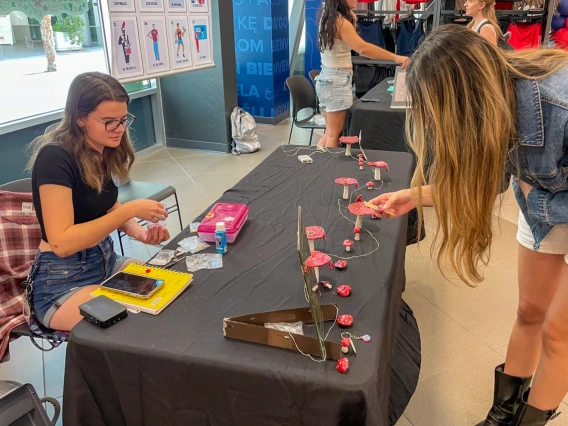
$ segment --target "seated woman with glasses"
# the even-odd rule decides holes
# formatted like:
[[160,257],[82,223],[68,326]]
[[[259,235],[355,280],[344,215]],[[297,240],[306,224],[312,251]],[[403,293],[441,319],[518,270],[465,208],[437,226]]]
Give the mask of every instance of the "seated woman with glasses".
[[70,86],[63,119],[58,125],[33,141],[31,145],[31,156],[28,167],[32,172],[33,201],[42,232],[42,239],[28,281],[28,290],[33,315],[43,326],[63,331],[70,331],[81,319],[78,306],[90,299],[90,295],[102,281],[126,266],[131,260],[115,254],[110,233],[119,229],[131,237],[147,244],[158,244],[170,238],[166,228],[157,227],[147,230],[138,224],[134,217],[155,223],[166,218],[168,214],[163,204],[150,200],[135,200],[122,205],[117,201],[118,193],[117,182],[127,178],[135,156],[128,129],[135,119],[128,111],[129,96],[120,83],[109,75],[94,72],[78,75]]

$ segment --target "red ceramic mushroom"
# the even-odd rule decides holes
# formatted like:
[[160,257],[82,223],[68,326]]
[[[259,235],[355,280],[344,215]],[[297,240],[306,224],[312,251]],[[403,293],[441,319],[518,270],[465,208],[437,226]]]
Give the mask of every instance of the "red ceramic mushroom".
[[327,254],[314,250],[308,259],[307,258],[304,265],[307,269],[314,268],[315,270],[316,278],[316,282],[319,282],[319,268],[328,264],[330,265],[330,269],[333,269],[333,263],[331,262],[331,258]]
[[355,241],[360,241],[360,234],[361,230],[360,227],[355,226],[354,229],[355,238],[354,236]]
[[357,218],[355,226],[361,228],[362,226],[362,219],[364,215],[372,215],[374,211],[365,205],[364,202],[357,202],[359,203],[354,203],[349,205],[348,208],[351,213],[357,216]]
[[336,366],[336,370],[341,373],[344,374],[348,371],[349,366],[349,362],[348,358],[347,358],[343,357],[345,358],[340,358],[337,362]]
[[351,251],[351,246],[353,246],[353,241],[348,239],[346,239],[345,241],[344,239],[343,245],[348,253],[349,252]]
[[372,190],[374,187],[374,182],[372,181],[370,181],[366,183],[366,185],[368,189],[368,190]]
[[341,342],[342,350],[343,353],[346,354],[349,352],[349,348],[351,344],[351,342],[349,338],[342,338]]
[[362,199],[362,195],[358,195],[355,201],[356,203],[364,201]]
[[321,283],[324,288],[328,290],[329,290],[333,289],[333,285],[328,281],[322,281]]
[[347,145],[347,147],[345,153],[346,156],[351,156],[351,145],[359,142],[359,137],[357,136],[344,136],[340,137],[340,142]]
[[337,319],[338,325],[342,328],[348,328],[352,326],[353,322],[354,321],[352,316],[350,315],[339,315]]
[[383,168],[387,170],[385,171],[389,171],[389,168],[387,163],[383,161],[379,161],[375,162],[367,162],[368,165],[374,168],[374,179],[377,180],[381,180],[380,173],[380,169]]
[[360,160],[359,163],[359,168],[360,170],[364,170],[364,161]]
[[347,200],[349,198],[348,187],[351,185],[355,185],[356,188],[358,188],[358,183],[356,179],[352,178],[349,178],[343,177],[341,178],[337,178],[335,181],[336,184],[342,185],[344,186],[343,199]]
[[335,268],[338,270],[342,270],[346,269],[347,265],[347,261],[343,260],[337,260],[339,261],[335,262]]
[[308,226],[310,227],[306,227],[306,232],[309,243],[310,251],[314,251],[314,241],[317,240],[322,239],[326,240],[326,235],[324,230],[322,227],[318,226]]
[[342,297],[349,297],[351,294],[351,287],[348,285],[339,285],[336,290],[338,295]]

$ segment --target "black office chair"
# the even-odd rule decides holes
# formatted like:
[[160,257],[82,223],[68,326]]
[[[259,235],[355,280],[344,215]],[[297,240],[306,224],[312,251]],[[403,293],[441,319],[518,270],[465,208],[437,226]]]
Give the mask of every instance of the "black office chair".
[[[180,230],[184,230],[182,222],[181,213],[179,209],[179,202],[177,196],[176,189],[169,185],[128,180],[118,186],[118,201],[122,204],[139,199],[148,199],[160,202],[173,195],[175,199],[175,204],[165,207],[169,214],[177,211],[180,225]],[[124,248],[122,242],[122,238],[127,235],[118,229],[117,232],[121,253],[124,257]],[[54,123],[46,128],[45,133],[47,133],[60,123]],[[137,222],[144,226],[146,221],[140,220]]]
[[[317,98],[315,90],[313,86],[307,78],[300,75],[287,78],[286,82],[291,94],[293,106],[292,116],[293,120],[289,138],[289,143],[290,143],[294,125],[303,129],[311,129],[311,132],[309,145],[311,146],[314,129],[321,129],[325,130],[325,125],[319,125],[310,121],[315,115],[317,103]],[[311,107],[311,112],[308,117],[298,121],[298,112]]]
[[[312,70],[308,73],[312,82],[315,88],[316,82],[316,77],[320,75],[321,71],[322,70],[314,69],[316,70]],[[321,113],[319,102],[319,98],[317,96],[317,91],[316,94],[316,110],[318,114],[322,114]]]

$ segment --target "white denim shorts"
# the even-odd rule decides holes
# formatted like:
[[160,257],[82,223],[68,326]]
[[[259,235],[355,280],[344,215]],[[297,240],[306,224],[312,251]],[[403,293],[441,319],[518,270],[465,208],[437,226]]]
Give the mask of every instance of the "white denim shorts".
[[341,69],[323,68],[321,72],[316,79],[316,92],[320,103],[320,107],[325,108],[326,112],[335,112],[347,110],[353,105],[352,80],[353,76],[353,71],[349,69]]
[[[549,254],[564,254],[566,263],[568,263],[568,225],[555,225],[548,235],[543,240],[540,245],[539,252]],[[535,241],[529,226],[522,212],[519,212],[517,239],[519,243],[530,250],[534,250],[533,248]]]

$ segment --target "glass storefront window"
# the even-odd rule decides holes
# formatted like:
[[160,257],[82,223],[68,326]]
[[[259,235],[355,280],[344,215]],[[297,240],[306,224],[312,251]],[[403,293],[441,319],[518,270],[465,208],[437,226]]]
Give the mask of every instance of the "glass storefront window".
[[[103,43],[100,15],[98,8],[98,0],[90,0],[89,11],[79,16],[67,17],[72,20],[66,24],[65,16],[56,18],[49,16],[40,21],[18,11],[0,17],[0,110],[0,125],[60,110],[64,107],[69,86],[75,75],[89,71],[108,72],[106,56]],[[44,51],[44,45],[49,47]]]

